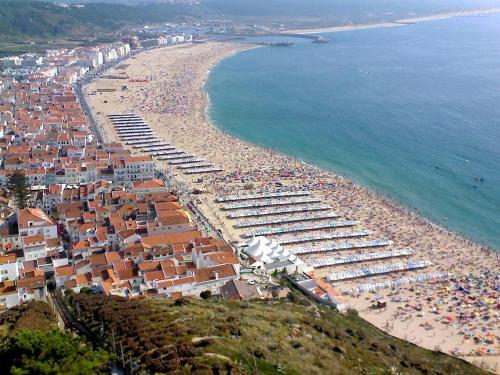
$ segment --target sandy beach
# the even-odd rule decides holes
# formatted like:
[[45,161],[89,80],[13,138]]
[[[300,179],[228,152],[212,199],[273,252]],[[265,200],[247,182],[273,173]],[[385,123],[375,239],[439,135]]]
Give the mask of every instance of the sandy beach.
[[490,14],[498,13],[500,12],[500,8],[494,8],[490,9],[470,10],[459,12],[440,13],[430,16],[407,18],[389,22],[383,22],[371,24],[337,26],[317,28],[299,29],[294,29],[286,30],[286,33],[308,34],[325,33],[329,33],[365,29],[380,28],[401,26],[423,22],[439,20],[456,17],[479,16],[486,16]]
[[[214,200],[222,194],[276,190],[276,186],[309,190],[313,196],[330,205],[342,220],[357,220],[353,228],[337,230],[370,230],[369,235],[363,240],[386,239],[395,241],[391,248],[397,249],[411,247],[416,251],[411,260],[425,259],[433,263],[424,272],[449,272],[454,276],[449,281],[381,290],[377,294],[387,299],[387,309],[371,309],[375,294],[368,293],[342,296],[348,303],[357,309],[362,317],[391,334],[430,349],[436,349],[459,356],[496,372],[500,371],[498,315],[498,271],[500,262],[497,254],[433,224],[423,218],[368,190],[332,173],[266,149],[236,139],[222,132],[212,125],[207,116],[207,97],[203,87],[211,68],[220,60],[249,47],[241,44],[211,42],[204,44],[190,44],[146,51],[126,60],[106,73],[123,79],[100,78],[84,88],[90,103],[107,141],[120,141],[107,118],[107,114],[133,111],[142,116],[151,126],[159,137],[184,150],[223,168],[223,172],[218,174],[189,176],[163,162],[157,162],[159,167],[182,183],[188,189],[201,188],[207,192],[194,198],[206,217],[222,232],[228,241],[241,241],[243,230],[236,228],[234,220],[229,220]],[[333,284],[340,293],[350,288],[365,283],[396,279],[403,274],[391,274]],[[369,250],[345,250],[338,252],[305,256],[305,261],[325,256],[358,254]],[[345,269],[337,266],[315,269],[314,277],[322,278],[330,272]],[[377,266],[391,261],[370,261],[352,267]],[[416,272],[405,272],[404,276],[416,275]]]

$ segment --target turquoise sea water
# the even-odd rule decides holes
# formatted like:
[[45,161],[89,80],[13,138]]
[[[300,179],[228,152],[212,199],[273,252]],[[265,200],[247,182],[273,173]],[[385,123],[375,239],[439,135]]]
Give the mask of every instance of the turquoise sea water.
[[350,31],[326,35],[333,41],[326,45],[319,45],[300,39],[295,47],[270,47],[244,51],[219,63],[212,72],[207,85],[211,101],[210,116],[221,129],[239,138],[274,149],[336,172],[364,185],[390,195],[408,206],[419,210],[433,221],[465,234],[473,239],[500,249],[500,15],[485,17],[454,18],[400,27]]

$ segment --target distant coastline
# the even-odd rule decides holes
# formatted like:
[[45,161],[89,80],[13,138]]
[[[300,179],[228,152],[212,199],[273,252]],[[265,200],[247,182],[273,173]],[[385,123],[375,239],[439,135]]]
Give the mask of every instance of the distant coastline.
[[317,28],[297,29],[284,30],[285,33],[308,34],[325,33],[329,33],[347,31],[365,29],[381,28],[403,26],[422,22],[426,22],[456,17],[481,16],[485,16],[496,13],[500,13],[500,8],[490,8],[492,9],[471,10],[459,12],[455,12],[443,13],[430,16],[426,16],[402,19],[394,21],[368,24],[337,26]]

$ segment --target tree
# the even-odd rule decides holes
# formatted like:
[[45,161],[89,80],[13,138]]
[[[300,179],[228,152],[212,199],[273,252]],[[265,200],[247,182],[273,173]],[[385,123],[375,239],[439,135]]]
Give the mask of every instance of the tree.
[[25,175],[18,170],[16,170],[8,179],[7,186],[15,196],[15,200],[18,208],[26,208],[29,195],[29,190],[26,179]]
[[46,332],[35,330],[23,330],[10,337],[2,346],[0,351],[1,369],[3,373],[19,374],[33,374],[56,375],[60,374],[79,375],[108,373],[110,355],[101,349],[93,351],[78,338],[73,337],[56,329]]
[[205,290],[200,293],[200,297],[203,299],[207,300],[211,298],[212,294],[210,290]]

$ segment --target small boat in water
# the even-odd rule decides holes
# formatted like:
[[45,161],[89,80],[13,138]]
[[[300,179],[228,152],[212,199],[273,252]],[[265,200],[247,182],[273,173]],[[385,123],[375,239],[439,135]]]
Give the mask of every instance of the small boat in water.
[[313,43],[322,44],[326,44],[330,42],[330,39],[323,37],[320,36],[316,38],[313,42]]

